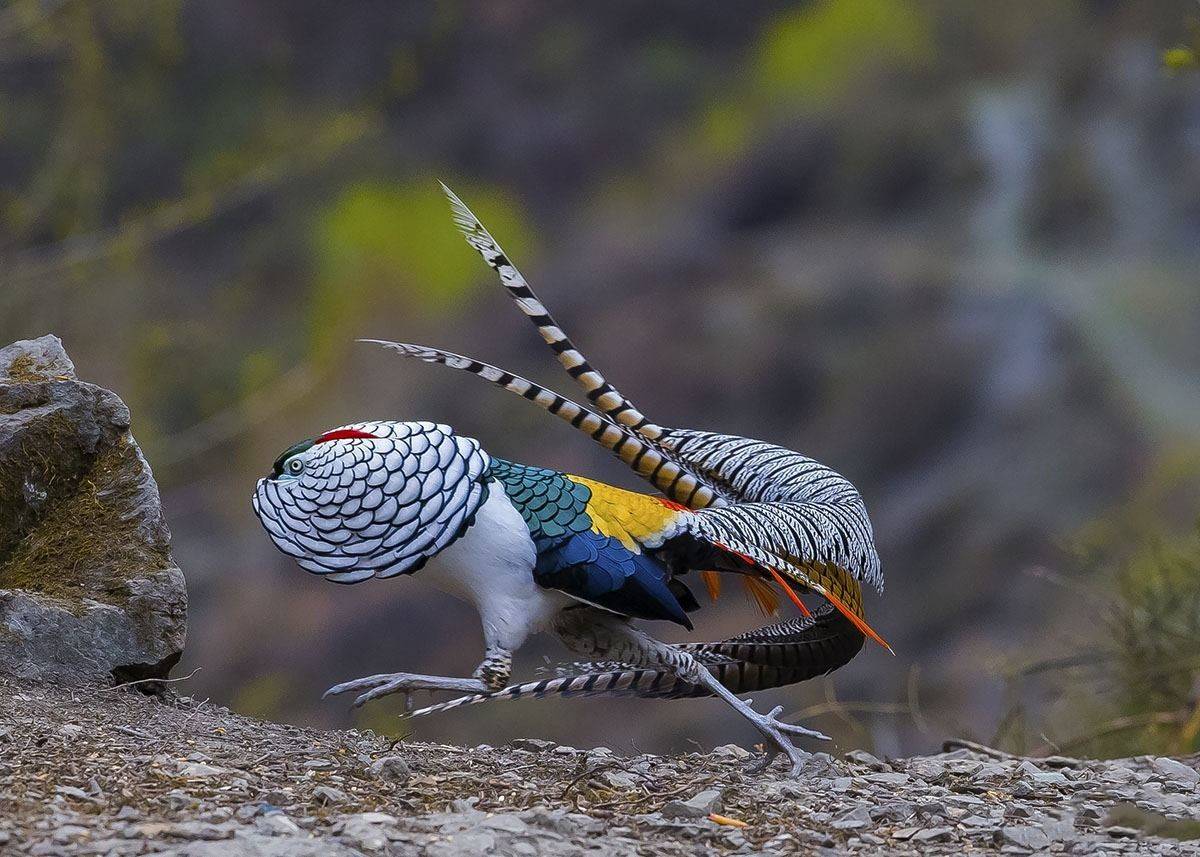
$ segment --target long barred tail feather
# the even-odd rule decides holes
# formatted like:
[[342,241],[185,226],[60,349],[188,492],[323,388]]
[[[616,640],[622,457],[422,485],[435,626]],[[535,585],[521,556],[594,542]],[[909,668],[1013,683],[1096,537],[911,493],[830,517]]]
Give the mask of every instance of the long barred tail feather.
[[377,339],[360,339],[359,341],[383,346],[405,356],[471,373],[528,400],[570,424],[613,453],[638,474],[649,481],[669,498],[685,505],[709,505],[714,494],[704,481],[695,477],[653,442],[636,434],[631,430],[551,390],[521,376],[487,363],[442,349]]
[[[831,671],[849,661],[861,649],[862,636],[846,633],[846,620],[826,606],[813,617],[788,620],[720,642],[678,644],[676,648],[694,655],[727,688],[738,695],[800,682]],[[668,671],[613,662],[577,662],[557,667],[568,674],[513,685],[491,693],[472,694],[414,710],[403,717],[418,717],[495,700],[513,700],[549,697],[634,696],[643,698],[674,699],[709,696],[707,688],[686,681]]]
[[586,359],[556,322],[494,238],[460,198],[444,184],[439,183],[451,206],[454,221],[468,242],[498,274],[503,284],[521,311],[534,323],[542,337],[555,353],[558,360],[583,389],[588,399],[609,418],[648,439],[656,440],[664,430],[650,421],[627,398],[613,387]]

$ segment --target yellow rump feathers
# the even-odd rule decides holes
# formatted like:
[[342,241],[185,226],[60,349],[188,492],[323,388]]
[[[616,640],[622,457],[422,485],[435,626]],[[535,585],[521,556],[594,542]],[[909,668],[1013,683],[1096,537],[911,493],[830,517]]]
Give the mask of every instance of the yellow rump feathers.
[[618,540],[628,549],[636,553],[647,547],[658,547],[666,540],[679,532],[684,513],[678,505],[664,499],[618,488],[599,482],[568,474],[568,479],[589,489],[591,493],[586,509],[595,531]]

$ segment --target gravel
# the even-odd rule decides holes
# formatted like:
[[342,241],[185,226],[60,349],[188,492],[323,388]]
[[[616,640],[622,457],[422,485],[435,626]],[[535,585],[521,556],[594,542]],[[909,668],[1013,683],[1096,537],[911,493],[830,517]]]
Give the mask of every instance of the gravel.
[[1106,761],[1014,758],[976,746],[915,759],[883,759],[854,750],[842,759],[816,754],[808,776],[787,779],[781,764],[760,776],[745,772],[751,753],[731,745],[681,757],[621,756],[607,749],[578,750],[531,738],[492,748],[391,741],[369,732],[313,730],[252,720],[185,697],[162,700],[100,686],[65,689],[0,676],[0,855],[172,855],[182,857],[417,855],[548,854],[702,855],[799,851],[862,854],[1058,853],[1069,854],[1200,854],[1200,779],[1193,759],[1138,758]]

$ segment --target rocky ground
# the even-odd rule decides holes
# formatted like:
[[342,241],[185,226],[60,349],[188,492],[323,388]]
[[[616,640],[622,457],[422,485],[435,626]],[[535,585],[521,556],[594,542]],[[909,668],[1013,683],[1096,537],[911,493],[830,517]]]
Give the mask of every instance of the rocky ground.
[[1142,758],[1108,761],[1016,759],[979,747],[958,747],[937,756],[881,761],[859,751],[842,758],[817,755],[807,776],[791,781],[778,769],[756,777],[745,772],[749,752],[733,745],[683,757],[622,757],[604,749],[578,750],[532,739],[493,749],[392,742],[368,732],[324,732],[253,720],[187,697],[159,700],[121,689],[63,689],[0,677],[0,855],[205,855],[539,854],[600,853],[655,855],[781,852],[956,854],[966,851],[1013,853],[1200,853],[1200,846],[1184,840],[1200,834],[1200,775],[1189,760]]

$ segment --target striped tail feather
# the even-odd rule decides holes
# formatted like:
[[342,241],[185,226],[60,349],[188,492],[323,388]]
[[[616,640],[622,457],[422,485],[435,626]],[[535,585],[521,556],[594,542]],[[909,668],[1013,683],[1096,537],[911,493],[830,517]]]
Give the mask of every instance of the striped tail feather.
[[[720,683],[736,694],[751,693],[804,681],[829,672],[847,663],[860,650],[863,637],[846,633],[846,620],[825,606],[816,616],[778,623],[721,642],[677,644],[675,648],[690,653],[707,666]],[[706,688],[683,680],[669,671],[612,662],[595,663],[579,662],[559,666],[570,673],[514,685],[489,693],[472,694],[415,710],[402,716],[413,718],[491,701],[562,697],[627,696],[661,699],[693,698],[712,695]]]
[[414,718],[451,710],[459,707],[497,700],[537,699],[549,696],[573,697],[601,695],[675,699],[706,694],[703,689],[682,680],[671,673],[654,669],[628,666],[624,669],[548,678],[514,685],[489,693],[472,694],[411,711],[401,717]]
[[379,345],[405,356],[467,372],[523,397],[570,424],[610,451],[628,466],[671,499],[685,505],[698,504],[707,507],[715,495],[711,488],[675,461],[673,456],[631,430],[536,383],[516,374],[487,363],[442,349],[377,339],[362,339],[358,341]]
[[460,198],[444,184],[439,183],[451,206],[454,221],[468,242],[500,277],[502,283],[521,311],[534,323],[542,337],[555,353],[558,360],[583,389],[589,401],[613,421],[650,440],[656,440],[664,430],[650,421],[627,398],[613,387],[587,360],[553,318],[494,238]]

